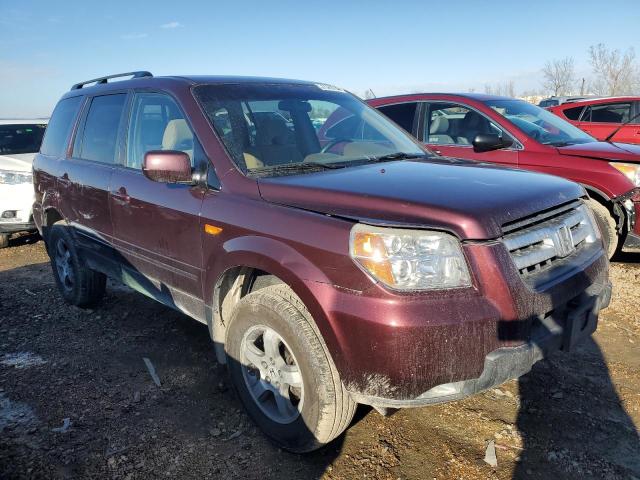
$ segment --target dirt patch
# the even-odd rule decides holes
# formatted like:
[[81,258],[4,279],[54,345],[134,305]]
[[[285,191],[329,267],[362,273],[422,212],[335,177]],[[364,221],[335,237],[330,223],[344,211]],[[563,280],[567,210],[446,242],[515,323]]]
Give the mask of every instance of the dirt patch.
[[[347,433],[326,449],[304,457],[277,450],[252,424],[228,384],[225,369],[217,364],[206,327],[123,287],[110,284],[105,302],[96,310],[82,310],[64,305],[55,288],[43,244],[24,241],[0,252],[0,478],[180,478],[341,479],[364,478],[397,479],[640,478],[640,444],[637,426],[640,422],[640,266],[633,257],[612,265],[614,295],[611,307],[602,316],[597,334],[573,353],[557,355],[536,365],[529,375],[461,402],[405,411],[384,418],[371,409],[361,408]],[[498,465],[494,468],[484,461],[487,445],[493,439]],[[143,358],[152,362],[161,386],[155,384]]]

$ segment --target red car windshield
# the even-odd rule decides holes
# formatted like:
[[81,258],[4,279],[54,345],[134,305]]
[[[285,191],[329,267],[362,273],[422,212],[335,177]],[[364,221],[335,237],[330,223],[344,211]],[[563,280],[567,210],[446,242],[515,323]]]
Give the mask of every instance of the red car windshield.
[[539,107],[520,100],[489,100],[484,103],[508,120],[530,137],[545,145],[562,146],[567,145],[588,143],[598,141],[591,136],[552,113]]

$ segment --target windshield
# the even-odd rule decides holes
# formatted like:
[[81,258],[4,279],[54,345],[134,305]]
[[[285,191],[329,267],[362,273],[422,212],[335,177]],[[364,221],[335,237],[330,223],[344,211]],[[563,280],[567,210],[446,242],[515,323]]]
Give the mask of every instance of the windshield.
[[486,104],[514,124],[532,138],[543,144],[557,146],[561,146],[594,142],[594,138],[549,111],[520,100],[487,100]]
[[7,124],[5,125],[0,125],[0,155],[10,155],[30,153],[38,153],[46,126],[46,124]]
[[195,96],[203,108],[210,122],[240,169],[251,175],[278,175],[304,172],[327,168],[339,168],[368,162],[425,156],[426,152],[405,133],[382,115],[353,96],[334,87],[313,84],[305,85],[226,84],[222,85],[202,85],[195,88]]

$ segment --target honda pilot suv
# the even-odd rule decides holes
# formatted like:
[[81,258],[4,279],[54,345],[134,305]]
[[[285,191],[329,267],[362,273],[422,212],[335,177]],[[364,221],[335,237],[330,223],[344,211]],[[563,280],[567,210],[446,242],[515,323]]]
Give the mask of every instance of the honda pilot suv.
[[[569,350],[596,330],[598,312],[609,303],[608,259],[581,185],[556,177],[434,156],[384,116],[343,90],[326,84],[264,78],[210,77],[153,77],[149,72],[136,72],[117,82],[107,77],[75,85],[57,104],[34,165],[36,223],[46,243],[57,285],[66,302],[79,306],[95,305],[104,294],[107,275],[208,325],[219,362],[226,363],[234,388],[252,418],[277,444],[296,452],[312,451],[338,436],[348,427],[358,403],[371,405],[383,413],[393,408],[414,407],[460,399],[529,372],[534,363],[555,350]],[[346,129],[320,130],[315,127],[333,115],[362,126],[354,136],[345,136]]]

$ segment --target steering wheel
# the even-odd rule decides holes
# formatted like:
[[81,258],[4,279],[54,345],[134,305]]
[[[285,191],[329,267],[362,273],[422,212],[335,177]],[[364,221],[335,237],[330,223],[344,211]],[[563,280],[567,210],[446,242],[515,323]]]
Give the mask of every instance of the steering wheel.
[[336,138],[328,143],[321,149],[319,153],[326,153],[335,146],[340,143],[344,142],[351,143],[355,140],[351,139],[343,138]]

